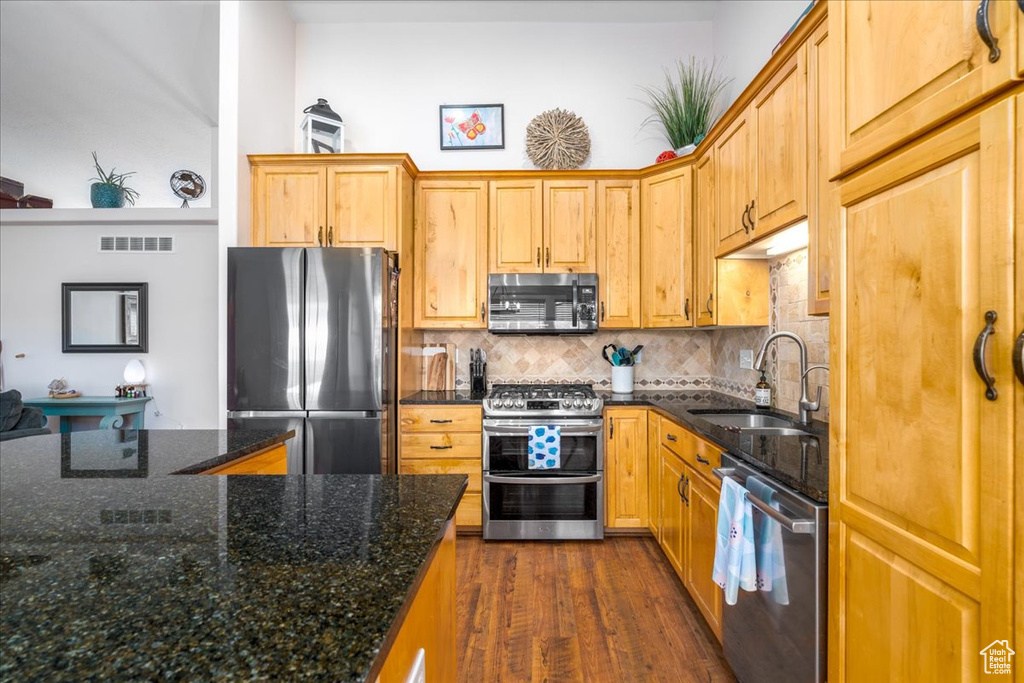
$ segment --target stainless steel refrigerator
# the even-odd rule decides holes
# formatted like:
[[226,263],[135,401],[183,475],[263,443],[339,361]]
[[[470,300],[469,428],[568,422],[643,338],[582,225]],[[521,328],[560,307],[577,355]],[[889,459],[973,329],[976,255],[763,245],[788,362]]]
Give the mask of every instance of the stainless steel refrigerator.
[[267,428],[290,427],[298,435],[288,443],[288,473],[387,473],[396,470],[395,360],[397,311],[397,260],[394,254],[374,248],[231,248],[228,251],[228,299],[227,398],[229,427]]

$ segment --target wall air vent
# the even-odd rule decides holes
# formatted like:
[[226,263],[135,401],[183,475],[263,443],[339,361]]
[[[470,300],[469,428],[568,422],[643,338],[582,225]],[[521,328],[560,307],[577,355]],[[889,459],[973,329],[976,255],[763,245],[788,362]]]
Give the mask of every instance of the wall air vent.
[[104,253],[175,253],[175,238],[171,236],[99,236],[99,252]]

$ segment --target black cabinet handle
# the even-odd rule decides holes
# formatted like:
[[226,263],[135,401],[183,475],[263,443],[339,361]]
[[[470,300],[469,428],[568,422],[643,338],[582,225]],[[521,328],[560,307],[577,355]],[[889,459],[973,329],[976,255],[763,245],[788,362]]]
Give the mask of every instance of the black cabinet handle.
[[701,455],[697,454],[696,457],[697,462],[701,464],[708,465],[710,464],[710,460],[707,459],[702,457]]
[[[1013,351],[1013,356],[1012,360],[1015,373],[1018,380],[1021,384],[1024,384],[1024,330],[1022,330],[1015,343]],[[1024,0],[1017,0],[1021,6],[1022,13],[1024,11]]]
[[687,322],[690,318],[690,304],[688,296],[684,303],[684,315]]
[[539,268],[541,265],[541,248],[537,246],[536,255],[536,266]]
[[681,496],[684,502],[688,506],[689,504],[689,499],[687,493],[686,494],[689,484],[689,477],[685,475],[685,480],[683,484]]
[[485,304],[481,304],[481,321],[485,321]]
[[450,445],[438,446],[431,445],[429,449],[438,450],[448,450],[453,448],[454,447]]
[[985,314],[986,325],[979,334],[975,342],[973,352],[973,358],[976,371],[986,386],[985,397],[992,402],[997,399],[998,394],[995,388],[995,379],[989,374],[986,362],[986,349],[989,336],[995,332],[994,324],[997,319],[997,312],[989,309]]
[[318,247],[324,247],[323,240],[324,234],[323,227],[319,226],[317,237]]
[[545,266],[551,266],[550,249],[549,247],[545,247]]
[[677,482],[677,492],[680,498],[685,501],[685,495],[682,489],[685,474],[681,474],[679,479]]
[[327,240],[328,246],[333,246],[333,226],[329,226],[327,236]]
[[709,315],[713,315],[712,304],[713,297],[713,293],[710,293],[706,304],[707,311]]
[[609,418],[610,425],[609,432],[609,439],[613,439],[614,435],[614,418]]
[[746,234],[749,234],[751,228],[748,222],[748,215],[750,208],[749,204],[746,204],[741,219],[742,224],[744,228]]
[[666,434],[666,440],[673,442],[677,442],[677,437],[673,434]]
[[[993,34],[989,22],[989,17],[988,8],[990,0],[980,0],[976,13],[976,28],[979,35],[984,43],[989,49],[989,53],[988,60],[992,63],[997,62],[1001,56],[1001,52],[998,46],[998,40]],[[1020,0],[1018,0],[1018,5],[1021,5]]]
[[756,221],[755,216],[753,212],[755,208],[755,200],[751,199],[748,211],[748,220],[750,224],[750,230],[753,231],[756,229]]
[[431,418],[430,423],[435,424],[446,424],[451,423],[454,421],[451,419],[432,419]]
[[601,300],[601,311],[600,315],[601,321],[605,321],[605,302]]

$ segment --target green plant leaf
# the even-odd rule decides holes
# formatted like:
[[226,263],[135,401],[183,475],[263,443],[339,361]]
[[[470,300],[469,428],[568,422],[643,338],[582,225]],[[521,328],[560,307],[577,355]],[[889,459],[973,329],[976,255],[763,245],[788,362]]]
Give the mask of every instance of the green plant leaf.
[[641,128],[659,123],[673,149],[697,142],[706,135],[716,118],[716,100],[732,79],[725,80],[720,73],[721,63],[716,59],[710,62],[691,56],[688,61],[678,60],[676,66],[676,80],[669,70],[665,69],[665,85],[663,89],[645,86],[639,87],[647,96],[647,104],[653,113],[642,123]]

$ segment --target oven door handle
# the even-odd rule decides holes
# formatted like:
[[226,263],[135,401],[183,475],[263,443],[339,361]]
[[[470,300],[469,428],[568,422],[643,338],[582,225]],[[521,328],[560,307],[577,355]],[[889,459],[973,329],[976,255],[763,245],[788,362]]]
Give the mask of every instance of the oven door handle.
[[525,485],[539,484],[546,485],[571,484],[598,483],[602,480],[603,475],[573,476],[539,477],[517,477],[488,475],[484,474],[483,479],[486,483]]
[[[815,521],[807,519],[791,519],[758,497],[746,490],[745,497],[753,506],[792,533],[801,534],[815,534]],[[723,480],[728,477],[738,480],[734,468],[715,468],[711,471],[719,478]]]
[[[485,425],[482,430],[485,436],[507,437],[524,436],[529,436],[530,427],[515,428],[505,427],[489,427]],[[562,436],[577,436],[581,435],[588,436],[600,436],[604,433],[602,426],[571,427],[562,425],[555,425],[560,427],[560,432]],[[538,420],[537,425],[545,426],[545,422]]]

